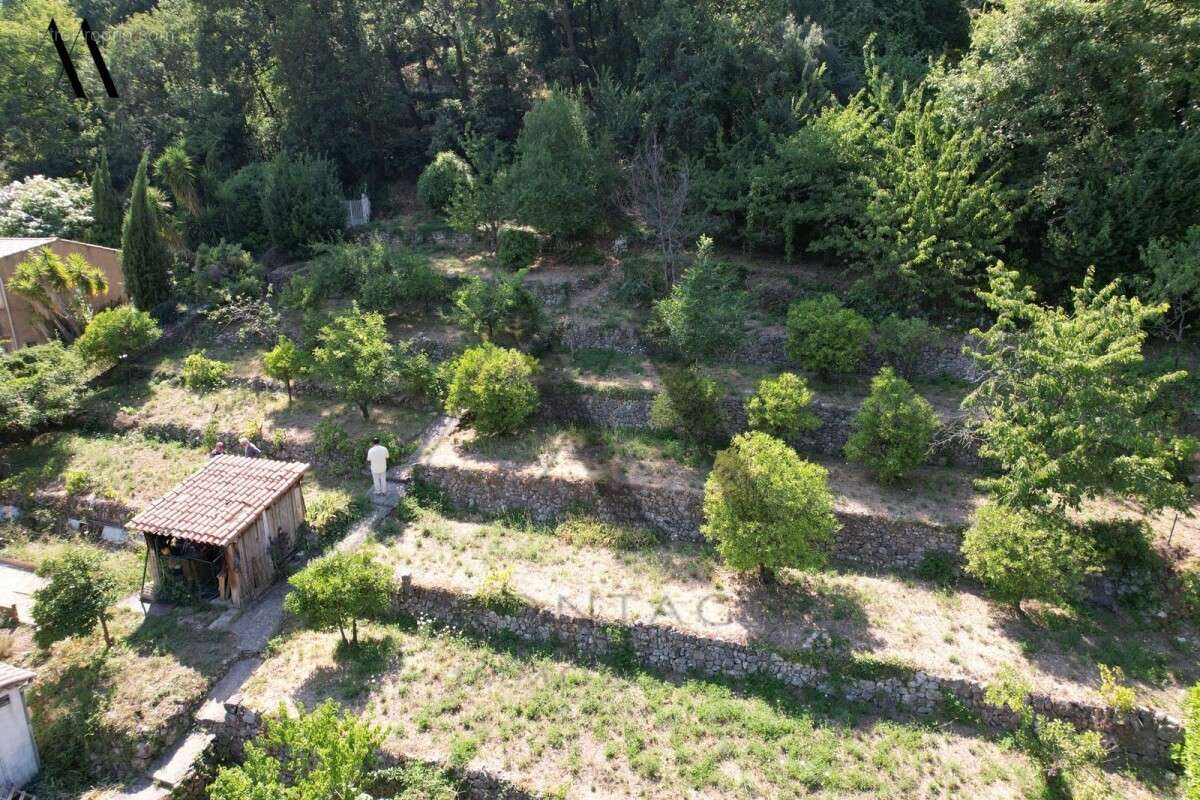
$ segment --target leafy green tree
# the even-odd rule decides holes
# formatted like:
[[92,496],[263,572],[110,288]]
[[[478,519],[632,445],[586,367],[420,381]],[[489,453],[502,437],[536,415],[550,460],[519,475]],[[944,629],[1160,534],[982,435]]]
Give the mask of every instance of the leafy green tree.
[[96,313],[74,345],[76,352],[88,365],[113,366],[126,357],[147,347],[161,336],[162,330],[148,312],[140,311],[129,305],[122,305]]
[[1018,0],[990,6],[975,18],[971,47],[956,68],[933,74],[946,113],[955,117],[955,128],[982,131],[992,159],[1008,161],[1005,182],[1030,201],[1029,220],[1021,225],[1019,243],[1045,287],[1052,293],[1078,283],[1086,265],[1095,265],[1102,282],[1129,271],[1143,245],[1162,236],[1175,241],[1200,217],[1200,137],[1194,109],[1180,113],[1195,84],[1196,21],[1180,4],[1135,0]]
[[107,646],[111,648],[112,640],[107,624],[108,608],[116,601],[118,591],[115,579],[107,572],[98,556],[83,549],[71,549],[58,558],[47,559],[38,569],[38,575],[48,580],[47,585],[35,590],[32,615],[36,624],[35,640],[43,649],[62,639],[89,636],[99,624]]
[[396,354],[388,339],[388,332],[382,315],[375,313],[362,313],[355,302],[351,310],[334,318],[317,333],[317,345],[312,352],[315,375],[332,388],[346,401],[357,405],[364,420],[369,418],[370,405],[395,393],[400,386],[400,376],[396,363]]
[[91,183],[94,221],[93,236],[96,243],[107,246],[116,246],[120,243],[122,218],[122,204],[120,196],[114,188],[109,168],[106,148],[101,147],[99,157]]
[[713,243],[710,237],[700,237],[696,260],[675,285],[668,296],[655,304],[655,314],[659,323],[667,332],[672,345],[689,359],[697,360],[734,351],[744,337],[744,326],[749,304],[749,295],[742,287],[742,277],[733,265],[717,260],[713,255]]
[[206,393],[215,390],[225,383],[232,369],[229,364],[216,359],[209,358],[201,352],[192,352],[183,359],[181,378],[185,387],[195,392]]
[[339,238],[346,225],[346,213],[342,203],[342,188],[332,164],[326,160],[306,155],[282,152],[267,164],[261,189],[262,214],[272,244],[289,254],[302,255],[309,253],[312,244]]
[[1200,800],[1200,683],[1189,690],[1185,704],[1185,740],[1181,749],[1181,761],[1184,772],[1184,796],[1186,800]]
[[938,424],[938,418],[931,405],[889,367],[885,367],[872,379],[870,393],[860,406],[853,419],[851,434],[845,446],[847,460],[864,464],[882,481],[891,482],[901,478],[924,461],[929,453],[933,434]]
[[557,238],[571,238],[591,230],[599,222],[603,203],[600,169],[585,122],[584,110],[578,98],[556,90],[526,114],[523,127],[516,143],[516,158],[509,175],[512,203],[518,221]]
[[827,470],[804,460],[784,443],[762,432],[751,432],[734,437],[729,448],[718,453],[705,485],[703,534],[716,543],[717,551],[732,568],[739,570],[757,569],[762,582],[771,582],[778,568],[812,569],[825,562],[822,548],[832,541],[839,527],[833,512],[833,499],[827,486]]
[[507,227],[500,230],[497,238],[496,249],[497,262],[503,267],[512,271],[524,269],[532,266],[537,258],[541,245],[540,239],[535,232],[523,228]]
[[785,372],[773,378],[765,378],[759,381],[753,396],[748,399],[746,406],[748,422],[751,429],[764,432],[786,440],[805,431],[817,429],[822,423],[812,410],[813,394],[804,378],[793,373]]
[[674,432],[696,442],[711,446],[721,445],[728,441],[729,433],[724,407],[725,389],[721,384],[691,367],[665,367],[660,370],[661,389],[652,402],[650,419],[653,426],[660,430]]
[[864,358],[871,333],[871,322],[851,309],[845,308],[838,296],[826,294],[815,298],[799,300],[789,307],[787,318],[788,338],[786,348],[788,356],[804,368],[813,370],[823,376],[851,372],[857,369]]
[[980,580],[996,598],[1019,609],[1023,600],[1034,599],[1057,603],[1074,599],[1084,578],[1098,569],[1099,559],[1092,543],[1071,528],[1064,518],[1052,513],[1036,513],[989,503],[976,511],[973,523],[964,536],[962,547],[968,573]]
[[86,394],[87,371],[78,355],[58,342],[49,343],[22,348],[12,353],[0,353],[0,432],[15,433],[35,430],[45,425],[61,423],[75,413]]
[[312,711],[294,717],[282,706],[276,716],[267,718],[265,732],[257,739],[246,743],[244,760],[242,764],[221,767],[208,790],[210,800],[346,800],[364,796],[364,790],[369,788],[384,732],[349,711],[342,712],[334,700],[326,700]]
[[89,300],[108,291],[108,283],[104,272],[91,264],[81,255],[73,253],[63,258],[47,248],[40,248],[17,266],[9,279],[8,288],[28,301],[33,311],[36,322],[48,339],[57,339],[69,344],[81,334],[93,314]]
[[467,278],[453,296],[454,315],[459,324],[487,341],[495,341],[499,333],[508,333],[517,344],[539,333],[544,321],[540,300],[523,285],[526,269],[509,276],[502,275],[492,279],[485,279],[474,276]]
[[1190,503],[1190,490],[1174,478],[1178,468],[1192,449],[1191,441],[1170,436],[1169,404],[1163,402],[1162,393],[1184,378],[1186,373],[1146,374],[1142,350],[1147,335],[1143,326],[1160,318],[1165,309],[1123,296],[1116,282],[1097,290],[1091,273],[1074,292],[1069,309],[1040,306],[1032,289],[1018,284],[1019,275],[998,265],[990,270],[991,289],[980,294],[997,319],[989,329],[972,331],[980,344],[973,355],[987,377],[963,402],[972,415],[968,422],[982,438],[980,454],[997,462],[1003,474],[981,481],[1000,502],[1022,508],[1078,509],[1086,499],[1111,496],[1138,501],[1149,511],[1165,508],[1184,510]]
[[[358,621],[379,619],[389,609],[394,589],[392,574],[388,566],[364,552],[351,553],[334,553],[315,560],[289,579],[292,588],[285,600],[285,607],[308,627],[318,630],[338,630],[343,644],[358,645]],[[352,631],[348,640],[346,631],[347,626]]]
[[451,413],[463,413],[469,416],[473,426],[480,434],[489,435],[509,432],[515,429],[536,410],[538,403],[538,392],[531,379],[538,365],[535,359],[517,350],[500,348],[489,343],[470,348],[464,352],[455,360],[444,407]]
[[276,380],[282,380],[285,384],[290,406],[292,399],[292,382],[306,373],[308,368],[308,364],[304,354],[297,345],[285,336],[280,336],[274,348],[264,354],[264,369],[267,375]]
[[451,151],[442,151],[437,154],[432,162],[425,168],[417,182],[417,190],[418,198],[425,207],[439,214],[444,213],[455,196],[464,191],[469,192],[474,179],[470,165],[457,154]]
[[1191,325],[1196,310],[1200,308],[1200,225],[1193,225],[1180,241],[1172,243],[1164,239],[1153,240],[1141,252],[1141,260],[1148,277],[1145,294],[1149,301],[1156,304],[1165,304],[1169,307],[1159,322],[1160,329],[1177,343],[1182,343],[1186,332]]
[[459,232],[475,235],[483,228],[489,249],[498,250],[501,228],[505,217],[507,202],[507,169],[506,158],[507,150],[504,144],[493,139],[468,133],[463,140],[464,151],[473,170],[473,181],[459,184],[446,209],[447,218],[451,226]]
[[153,310],[168,302],[172,297],[171,274],[171,257],[161,228],[160,212],[150,195],[147,176],[149,153],[148,148],[143,154],[134,179],[128,208],[123,225],[121,243],[121,260],[128,294],[135,305],[142,309]]
[[[1001,184],[999,168],[989,166],[980,132],[954,129],[944,118],[938,106],[919,88],[903,98],[897,112],[885,114],[888,134],[879,140],[881,151],[863,175],[867,198],[863,213],[840,231],[834,249],[852,263],[862,263],[870,273],[863,279],[878,301],[904,308],[934,310],[969,304],[985,279],[984,269],[1002,252],[1002,246],[1014,228],[1010,197]],[[889,93],[887,84],[879,91]]]

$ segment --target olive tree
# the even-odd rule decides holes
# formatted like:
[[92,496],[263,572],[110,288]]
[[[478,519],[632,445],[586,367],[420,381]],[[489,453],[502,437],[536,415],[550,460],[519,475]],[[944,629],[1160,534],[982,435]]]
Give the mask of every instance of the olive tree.
[[116,600],[118,592],[115,578],[107,572],[97,555],[81,549],[71,549],[58,558],[49,559],[42,564],[37,574],[49,582],[35,591],[32,613],[36,625],[35,640],[42,648],[62,639],[88,636],[100,625],[106,645],[111,648],[112,638],[107,625],[108,609]]

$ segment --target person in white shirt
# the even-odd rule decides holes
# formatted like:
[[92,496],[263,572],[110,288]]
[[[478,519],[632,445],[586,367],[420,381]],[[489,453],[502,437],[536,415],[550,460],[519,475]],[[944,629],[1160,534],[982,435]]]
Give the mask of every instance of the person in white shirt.
[[387,461],[389,457],[389,452],[386,447],[382,446],[378,437],[372,439],[373,445],[367,452],[367,458],[372,475],[374,491],[377,494],[387,494],[386,479]]

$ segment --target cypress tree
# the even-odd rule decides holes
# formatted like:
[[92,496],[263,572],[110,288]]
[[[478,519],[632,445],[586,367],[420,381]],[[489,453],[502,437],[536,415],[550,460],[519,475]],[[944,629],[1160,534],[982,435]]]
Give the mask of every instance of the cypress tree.
[[113,187],[106,152],[102,147],[92,182],[92,188],[94,211],[94,236],[98,244],[115,247],[120,244],[122,216],[120,196]]
[[158,211],[148,191],[147,176],[149,153],[148,148],[144,153],[137,170],[131,192],[129,208],[125,216],[121,239],[122,263],[128,293],[135,306],[144,310],[151,310],[169,300],[171,296],[170,267],[170,256],[158,222]]

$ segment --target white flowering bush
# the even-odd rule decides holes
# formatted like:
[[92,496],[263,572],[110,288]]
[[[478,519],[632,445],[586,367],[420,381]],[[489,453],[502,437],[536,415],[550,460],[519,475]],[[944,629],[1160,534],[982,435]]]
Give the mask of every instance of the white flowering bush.
[[93,223],[93,208],[91,190],[86,184],[63,178],[48,178],[38,174],[22,180],[15,181],[0,189],[0,235],[33,237],[42,236],[59,236],[67,238],[86,238]]

